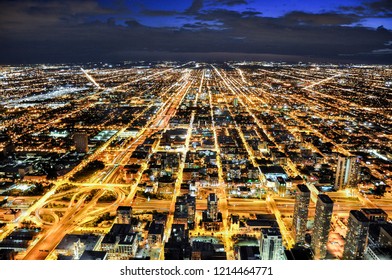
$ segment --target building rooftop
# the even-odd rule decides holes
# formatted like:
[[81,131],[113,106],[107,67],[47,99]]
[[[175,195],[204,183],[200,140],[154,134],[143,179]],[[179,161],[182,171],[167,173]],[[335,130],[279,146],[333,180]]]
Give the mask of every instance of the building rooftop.
[[106,244],[110,244],[110,243],[114,244],[118,242],[120,244],[131,244],[133,243],[136,236],[136,235],[137,234],[132,232],[132,225],[128,224],[113,224],[113,225],[109,233],[105,235],[102,241],[102,243]]
[[260,166],[260,169],[262,173],[267,174],[286,174],[286,173],[282,167],[278,165],[274,165],[270,166],[264,165],[265,166]]
[[310,193],[310,192],[307,186],[303,184],[299,184],[298,186],[297,184],[297,187],[301,192],[306,193]]
[[380,225],[380,228],[386,233],[390,236],[392,237],[392,224],[390,223],[387,223]]
[[256,214],[256,219],[259,220],[267,220],[276,221],[276,218],[274,214]]
[[324,194],[319,194],[318,197],[323,203],[328,204],[333,204],[333,201],[332,200],[328,195]]
[[387,213],[383,210],[379,208],[361,208],[361,211],[366,214],[369,215],[387,215]]
[[128,212],[132,211],[132,207],[130,206],[118,206],[117,209],[117,211],[124,212]]
[[74,246],[74,243],[79,242],[79,241],[85,245],[85,249],[88,250],[93,250],[97,244],[100,238],[99,236],[92,234],[67,234],[56,247],[56,250],[73,250]]
[[351,215],[358,221],[364,223],[368,223],[369,221],[369,219],[363,214],[364,213],[358,210],[351,210],[350,212],[350,216]]
[[239,249],[240,259],[243,260],[259,260],[260,258],[260,251],[259,246],[240,246]]
[[80,260],[104,260],[107,258],[107,254],[109,254],[105,251],[99,251],[85,250],[82,255],[81,254]]
[[278,226],[276,220],[271,220],[265,219],[267,220],[262,220],[256,219],[258,220],[250,219],[246,221],[247,226],[254,227],[271,228]]
[[288,260],[313,260],[313,254],[311,249],[310,248],[296,247],[297,248],[293,248],[290,250],[285,250],[285,254]]
[[16,252],[12,249],[0,249],[0,260],[14,260],[14,259]]
[[165,224],[167,220],[168,216],[168,214],[159,212],[155,213],[153,213],[153,220],[157,223],[163,223]]
[[179,242],[185,240],[187,240],[188,236],[188,232],[185,228],[185,225],[183,224],[173,224],[172,227],[170,236],[169,241],[175,242]]
[[276,236],[281,238],[281,236],[282,236],[279,228],[277,227],[273,227],[271,228],[265,228],[261,229],[262,236],[265,238],[267,238],[269,236]]
[[57,260],[73,260],[73,256],[71,254],[70,256],[66,255],[59,254],[57,257]]
[[209,199],[207,200],[212,201],[217,201],[217,197],[215,193],[210,193],[209,195]]
[[159,235],[163,236],[164,230],[164,225],[159,223],[152,222],[152,223],[149,228],[148,232],[149,236],[150,234]]

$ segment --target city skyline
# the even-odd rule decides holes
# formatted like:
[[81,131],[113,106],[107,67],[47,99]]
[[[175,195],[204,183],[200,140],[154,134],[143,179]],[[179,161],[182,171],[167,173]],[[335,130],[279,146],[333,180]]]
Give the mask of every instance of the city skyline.
[[55,64],[0,67],[1,112],[0,149],[0,253],[1,259],[32,260],[95,259],[124,260],[128,259],[163,260],[231,260],[392,259],[392,192],[392,166],[390,90],[392,83],[391,66],[298,64],[262,62],[228,62],[221,64],[190,62],[184,63],[169,61],[157,63],[126,61],[120,64]]

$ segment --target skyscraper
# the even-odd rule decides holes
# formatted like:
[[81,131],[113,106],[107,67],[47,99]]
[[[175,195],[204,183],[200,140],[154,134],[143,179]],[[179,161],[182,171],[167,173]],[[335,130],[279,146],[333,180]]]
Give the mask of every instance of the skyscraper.
[[343,254],[343,259],[352,260],[363,259],[366,246],[369,226],[369,220],[361,211],[355,210],[351,210],[348,221],[348,232],[346,237],[346,241]]
[[298,244],[303,244],[305,240],[306,227],[307,223],[308,213],[308,209],[310,198],[310,192],[307,186],[301,183],[298,187],[295,199],[294,213],[293,220],[293,224],[292,226],[295,237],[295,242]]
[[352,188],[356,187],[358,183],[359,169],[359,165],[357,161],[357,157],[355,156],[346,157],[342,156],[338,156],[338,162],[336,170],[335,187],[335,189]]
[[209,218],[213,221],[217,221],[218,219],[218,198],[215,193],[210,193],[212,194],[209,194],[207,202],[208,218]]
[[284,249],[282,241],[282,236],[279,229],[280,228],[274,227],[270,228],[264,228],[261,230],[260,249],[260,256],[261,260],[282,260],[283,258],[284,253]]
[[88,135],[85,133],[75,133],[74,136],[74,141],[77,153],[87,153],[88,151]]
[[317,199],[315,215],[313,233],[311,242],[311,246],[314,253],[315,259],[324,259],[326,256],[326,248],[330,227],[330,222],[333,210],[333,202],[328,195],[323,194],[319,194]]

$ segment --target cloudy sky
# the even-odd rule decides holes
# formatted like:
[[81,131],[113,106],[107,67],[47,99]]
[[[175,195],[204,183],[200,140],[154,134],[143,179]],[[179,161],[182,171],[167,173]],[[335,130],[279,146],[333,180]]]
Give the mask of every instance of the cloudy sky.
[[392,64],[392,0],[308,0],[304,1],[286,0],[118,0],[111,1],[97,0],[0,0],[0,63],[83,62],[94,61],[149,60],[174,59],[185,60],[247,60],[332,62],[377,63]]

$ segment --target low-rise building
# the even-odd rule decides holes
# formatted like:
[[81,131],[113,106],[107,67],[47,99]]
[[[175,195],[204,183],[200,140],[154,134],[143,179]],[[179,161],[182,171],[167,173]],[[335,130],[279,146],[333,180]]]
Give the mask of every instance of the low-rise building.
[[132,231],[132,225],[128,224],[114,224],[111,229],[109,233],[105,235],[101,243],[101,250],[108,252],[108,260],[127,260],[134,257],[137,251],[138,245],[138,234]]

